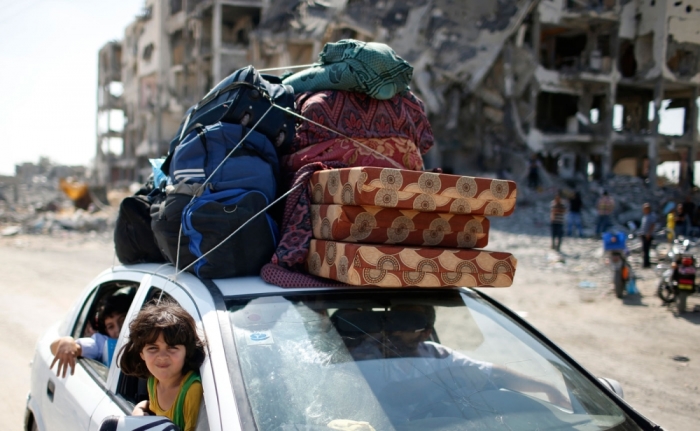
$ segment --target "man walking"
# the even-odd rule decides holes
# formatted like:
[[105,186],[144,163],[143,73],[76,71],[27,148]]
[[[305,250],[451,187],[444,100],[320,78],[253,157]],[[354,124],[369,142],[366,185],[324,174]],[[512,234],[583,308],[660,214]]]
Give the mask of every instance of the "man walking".
[[564,224],[566,212],[566,207],[562,201],[559,193],[557,193],[550,205],[550,216],[551,226],[552,244],[551,248],[557,251],[560,251],[564,228]]
[[601,235],[612,225],[611,218],[612,214],[614,210],[615,203],[612,197],[609,196],[607,191],[603,191],[603,195],[599,199],[596,205],[597,213],[598,214],[596,228],[596,234]]
[[650,257],[649,257],[651,245],[653,238],[653,234],[656,223],[656,215],[651,210],[651,205],[648,203],[644,203],[642,208],[643,214],[640,230],[640,234],[642,235],[643,253],[643,268],[650,268]]
[[577,190],[569,201],[569,212],[567,218],[567,236],[573,236],[573,228],[576,227],[577,228],[579,237],[583,237],[582,219],[581,214],[582,205],[582,201],[580,193]]

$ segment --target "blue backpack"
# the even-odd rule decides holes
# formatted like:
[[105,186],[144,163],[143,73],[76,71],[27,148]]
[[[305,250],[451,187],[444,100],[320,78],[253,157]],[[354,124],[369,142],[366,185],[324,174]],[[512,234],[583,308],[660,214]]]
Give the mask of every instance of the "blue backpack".
[[205,127],[200,126],[188,134],[180,145],[176,147],[172,159],[169,176],[173,185],[181,182],[202,183],[214,173],[214,175],[209,181],[213,192],[236,189],[261,191],[271,203],[276,197],[276,182],[279,172],[279,164],[275,148],[265,136],[252,130],[240,147],[216,170],[219,165],[249,130],[240,125],[219,122]]
[[[279,234],[274,220],[266,213],[254,217],[275,199],[279,166],[274,146],[264,135],[252,131],[231,156],[227,156],[247,133],[243,125],[216,123],[205,127],[198,127],[188,134],[172,155],[170,178],[175,187],[162,203],[153,206],[151,212],[153,233],[162,253],[170,262],[203,278],[224,278],[247,275],[257,275],[264,264],[269,262],[276,247]],[[238,232],[227,240],[230,235],[239,228]]]

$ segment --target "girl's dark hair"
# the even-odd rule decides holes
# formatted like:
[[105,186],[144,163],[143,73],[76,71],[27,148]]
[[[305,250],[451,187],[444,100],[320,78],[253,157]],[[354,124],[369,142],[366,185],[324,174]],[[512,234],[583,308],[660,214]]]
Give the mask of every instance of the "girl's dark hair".
[[124,374],[148,379],[150,373],[140,355],[144,347],[155,342],[161,333],[166,343],[171,346],[184,345],[186,349],[185,361],[182,372],[184,374],[192,370],[198,370],[203,362],[205,357],[204,344],[197,334],[195,322],[191,315],[176,303],[168,301],[161,303],[149,303],[141,310],[129,326],[130,330],[129,340],[121,349],[119,355],[119,366]]

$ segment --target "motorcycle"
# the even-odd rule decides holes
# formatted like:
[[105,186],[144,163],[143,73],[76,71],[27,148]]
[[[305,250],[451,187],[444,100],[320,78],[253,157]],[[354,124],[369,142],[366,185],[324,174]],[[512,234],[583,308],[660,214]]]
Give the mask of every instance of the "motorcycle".
[[696,283],[697,262],[696,257],[687,252],[690,247],[690,240],[684,240],[681,246],[674,250],[673,260],[670,268],[666,269],[663,273],[657,289],[657,294],[664,303],[670,304],[676,301],[679,313],[685,313],[687,306],[687,298],[694,293],[700,293],[700,285]]

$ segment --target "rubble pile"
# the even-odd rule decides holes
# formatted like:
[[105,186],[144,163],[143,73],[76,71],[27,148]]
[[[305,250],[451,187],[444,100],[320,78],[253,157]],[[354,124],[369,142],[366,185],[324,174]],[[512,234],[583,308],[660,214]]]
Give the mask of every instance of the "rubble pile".
[[32,177],[30,181],[22,181],[18,178],[0,184],[0,236],[11,236],[19,234],[55,234],[68,231],[85,232],[111,233],[116,217],[116,210],[109,206],[91,204],[87,210],[76,208],[75,202],[68,198],[59,188],[58,179],[39,175]]

